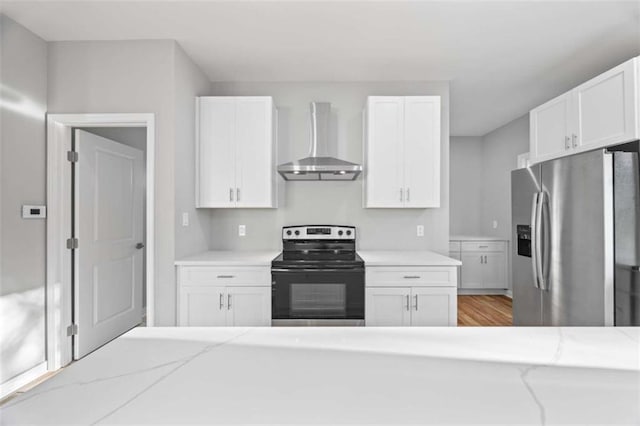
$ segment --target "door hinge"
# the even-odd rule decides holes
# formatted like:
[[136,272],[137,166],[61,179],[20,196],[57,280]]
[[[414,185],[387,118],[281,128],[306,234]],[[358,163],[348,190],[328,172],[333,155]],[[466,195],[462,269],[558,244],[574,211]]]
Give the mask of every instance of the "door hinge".
[[66,240],[66,245],[68,249],[77,249],[79,244],[78,239],[76,238],[70,238]]
[[78,334],[78,325],[76,324],[72,324],[67,327],[67,336],[73,336]]
[[78,152],[72,151],[68,151],[67,153],[67,157],[68,161],[74,163],[78,161],[79,155],[78,157]]

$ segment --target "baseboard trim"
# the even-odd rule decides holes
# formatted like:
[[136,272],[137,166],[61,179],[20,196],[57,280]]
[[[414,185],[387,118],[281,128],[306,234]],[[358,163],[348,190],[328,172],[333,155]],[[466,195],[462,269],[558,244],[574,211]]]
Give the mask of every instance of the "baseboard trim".
[[45,361],[36,366],[1,384],[0,385],[0,399],[4,398],[31,382],[35,380],[47,372],[47,362]]
[[511,291],[507,289],[464,289],[458,288],[458,295],[503,295],[511,298]]

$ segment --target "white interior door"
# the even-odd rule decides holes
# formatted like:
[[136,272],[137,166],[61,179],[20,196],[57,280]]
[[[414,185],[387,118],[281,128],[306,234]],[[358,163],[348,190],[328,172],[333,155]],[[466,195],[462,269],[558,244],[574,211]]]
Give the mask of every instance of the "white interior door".
[[80,358],[140,323],[142,319],[143,265],[143,250],[135,246],[143,241],[143,213],[144,175],[143,152],[139,150],[81,130],[75,130],[76,150],[80,156],[75,166],[74,192],[75,236],[78,240],[78,247],[74,252],[74,320],[78,327],[78,334],[74,336],[74,359]]

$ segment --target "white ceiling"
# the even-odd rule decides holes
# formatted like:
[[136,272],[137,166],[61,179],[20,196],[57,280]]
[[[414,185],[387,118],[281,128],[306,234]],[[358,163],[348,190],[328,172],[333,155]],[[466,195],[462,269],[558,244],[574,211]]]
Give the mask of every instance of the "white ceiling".
[[11,1],[3,0],[2,11],[48,41],[77,40],[175,39],[213,81],[296,81],[451,80],[451,129],[453,135],[482,135],[524,114],[532,107],[629,58],[640,54],[640,1],[559,2],[509,1],[494,2],[430,1],[278,1]]

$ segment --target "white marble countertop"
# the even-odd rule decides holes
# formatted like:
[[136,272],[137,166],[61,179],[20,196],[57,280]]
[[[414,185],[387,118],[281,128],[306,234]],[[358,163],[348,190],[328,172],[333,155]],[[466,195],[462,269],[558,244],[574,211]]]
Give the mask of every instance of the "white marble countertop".
[[357,252],[365,262],[365,266],[458,266],[463,264],[460,261],[431,251],[380,251],[358,250]]
[[68,367],[44,383],[0,406],[2,424],[248,424],[332,424],[343,423],[408,424],[589,424],[638,424],[640,420],[640,328],[288,328],[136,328]]
[[175,262],[175,265],[182,266],[271,266],[271,261],[281,252],[275,251],[208,251],[180,259]]
[[463,236],[457,235],[453,236],[450,236],[449,240],[452,241],[511,241],[508,239],[500,237],[478,236],[462,235]]

